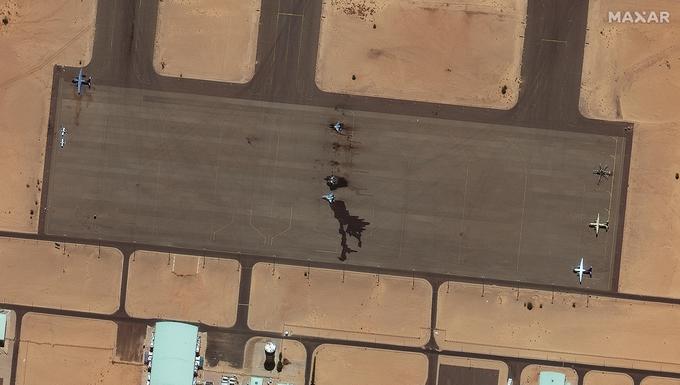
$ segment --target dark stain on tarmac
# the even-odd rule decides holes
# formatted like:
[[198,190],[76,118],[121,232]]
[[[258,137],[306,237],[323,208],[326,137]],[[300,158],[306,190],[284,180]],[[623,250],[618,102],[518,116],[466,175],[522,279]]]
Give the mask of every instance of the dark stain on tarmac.
[[119,360],[127,362],[142,362],[142,349],[146,332],[146,325],[144,324],[125,322],[118,322],[116,345],[116,356]]
[[251,336],[247,335],[208,331],[207,333],[206,358],[209,367],[215,367],[220,362],[227,362],[231,367],[239,368],[243,368],[243,360],[244,348],[247,341]]
[[357,216],[350,215],[350,214],[344,202],[345,201],[337,200],[329,204],[331,209],[333,210],[334,216],[338,221],[339,227],[338,231],[341,236],[341,254],[338,258],[342,261],[345,261],[350,253],[358,251],[351,248],[348,244],[348,236],[356,239],[358,248],[362,247],[361,235],[366,228],[370,223]]

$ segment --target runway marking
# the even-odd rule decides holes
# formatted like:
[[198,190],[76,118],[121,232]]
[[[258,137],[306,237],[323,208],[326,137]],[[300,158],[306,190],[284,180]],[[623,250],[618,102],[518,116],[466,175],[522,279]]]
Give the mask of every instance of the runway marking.
[[282,12],[279,12],[276,14],[280,15],[289,16],[300,17],[304,17],[304,14],[298,14]]
[[463,236],[459,236],[458,264],[462,264],[463,258],[463,238],[464,234],[465,226],[465,218],[467,197],[469,181],[469,162],[466,162],[466,174],[465,178],[464,191],[462,212],[460,232]]
[[234,220],[234,214],[232,211],[230,221],[226,223],[220,227],[216,230],[213,231],[210,238],[211,241],[215,241],[216,239],[216,234],[222,231],[226,228],[233,224]]
[[519,236],[518,249],[516,261],[516,271],[519,272],[519,263],[521,254],[521,250],[523,231],[523,227],[526,209],[526,196],[528,181],[528,171],[525,167],[524,189],[523,192],[522,211]]
[[[613,160],[611,180],[611,185],[609,193],[610,198],[609,202],[607,222],[611,219],[611,210],[613,199],[613,191],[616,185],[615,183],[616,177],[618,172],[616,168],[618,156],[619,138],[615,136],[615,152],[613,156],[614,160]],[[610,270],[608,286],[613,290],[618,291],[618,287],[614,288],[612,286],[614,278],[615,264],[616,256],[612,254],[610,258],[610,262],[609,264]],[[616,219],[616,225],[610,238],[610,243],[613,253],[617,251],[615,246],[618,229],[619,226],[624,226],[624,223],[620,223],[618,216]],[[605,247],[605,255],[608,255],[607,251],[608,247]],[[621,192],[619,191],[618,197],[621,198]]]
[[545,39],[541,39],[541,41],[546,42],[558,43],[565,44],[566,46],[567,41],[565,40],[546,39]]
[[293,212],[293,208],[291,205],[290,209],[289,222],[287,228],[280,232],[271,236],[269,240],[269,245],[273,245],[273,242],[275,238],[284,234],[289,231],[292,227]]
[[253,211],[251,208],[249,211],[249,223],[250,227],[256,231],[259,235],[263,237],[263,244],[267,244],[268,237],[254,225],[252,220],[253,216]]

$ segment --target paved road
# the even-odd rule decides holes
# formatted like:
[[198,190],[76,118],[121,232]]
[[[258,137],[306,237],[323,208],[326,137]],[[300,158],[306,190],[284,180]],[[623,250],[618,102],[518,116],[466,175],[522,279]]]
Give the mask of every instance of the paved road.
[[[613,178],[599,186],[591,172],[592,164],[609,163],[617,172],[623,165],[624,138],[367,112],[345,112],[347,135],[337,135],[325,125],[341,115],[335,109],[104,86],[100,86],[82,99],[73,96],[69,83],[63,82],[55,120],[68,128],[65,147],[53,146],[45,232],[54,235],[174,246],[328,262],[343,260],[348,264],[463,275],[564,286],[579,286],[570,269],[582,255],[597,273],[585,286],[603,291],[611,289],[621,178]],[[332,173],[345,178],[350,186],[335,191],[339,202],[329,205],[319,197],[328,190],[322,179]],[[611,230],[597,238],[587,225],[599,213],[610,220]]]

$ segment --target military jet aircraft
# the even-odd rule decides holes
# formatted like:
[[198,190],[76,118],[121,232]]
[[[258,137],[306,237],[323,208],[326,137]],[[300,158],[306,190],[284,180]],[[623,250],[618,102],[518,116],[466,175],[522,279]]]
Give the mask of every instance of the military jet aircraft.
[[60,132],[60,137],[61,135],[60,142],[60,147],[63,148],[65,144],[66,127],[62,126]]
[[335,197],[333,192],[330,192],[326,194],[321,196],[321,199],[325,200],[330,204],[331,204],[335,201]]
[[338,121],[337,122],[329,124],[329,128],[331,128],[335,130],[338,134],[342,134],[342,133],[344,129],[344,125],[342,122]]

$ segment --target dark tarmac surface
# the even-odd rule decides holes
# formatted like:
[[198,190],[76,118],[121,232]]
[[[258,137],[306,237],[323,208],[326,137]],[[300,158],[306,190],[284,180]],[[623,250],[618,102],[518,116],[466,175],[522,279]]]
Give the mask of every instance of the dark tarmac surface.
[[[529,1],[522,70],[523,82],[517,107],[506,111],[334,94],[318,91],[314,79],[321,2],[298,0],[262,2],[256,72],[252,82],[242,85],[162,77],[153,72],[152,61],[157,1],[99,1],[97,23],[93,59],[85,71],[94,77],[94,88],[77,101],[67,85],[72,69],[56,76],[61,89],[55,94],[47,155],[40,233],[45,234],[286,258],[428,272],[560,286],[579,286],[569,269],[583,256],[594,269],[596,278],[586,281],[586,288],[616,290],[624,208],[631,133],[629,125],[585,119],[577,111],[587,7],[585,2]],[[330,207],[318,198],[325,192],[322,178],[333,172],[348,179],[349,186],[336,191],[338,200]],[[601,162],[617,170],[612,184],[596,186],[589,172]],[[596,240],[586,226],[598,213],[609,218],[613,229]],[[342,115],[350,127],[346,136],[336,137],[322,127]],[[63,124],[69,127],[68,144],[61,152],[56,145],[56,128]]]
[[498,385],[498,380],[499,374],[497,370],[468,367],[464,367],[449,365],[439,365],[437,385]]
[[[582,255],[597,273],[587,287],[603,290],[610,289],[618,217],[615,209],[609,215],[611,230],[597,239],[587,225],[600,212],[604,219],[618,204],[621,178],[597,185],[591,165],[608,162],[618,171],[623,166],[624,138],[534,129],[365,112],[343,111],[349,128],[340,136],[326,126],[341,115],[334,109],[100,86],[81,99],[75,98],[69,85],[63,82],[55,122],[68,128],[65,147],[53,146],[45,232],[52,235],[162,245],[327,262],[345,258],[349,265],[376,266],[397,270],[442,273],[564,286],[579,285],[569,270]],[[334,191],[338,200],[331,205],[319,198],[329,190],[322,178],[332,173],[346,178],[348,186]],[[343,237],[348,251],[343,258]]]
[[146,334],[146,325],[132,322],[120,322],[117,324],[116,351],[116,359],[127,362],[133,362],[140,363],[144,360],[142,356],[144,339]]

